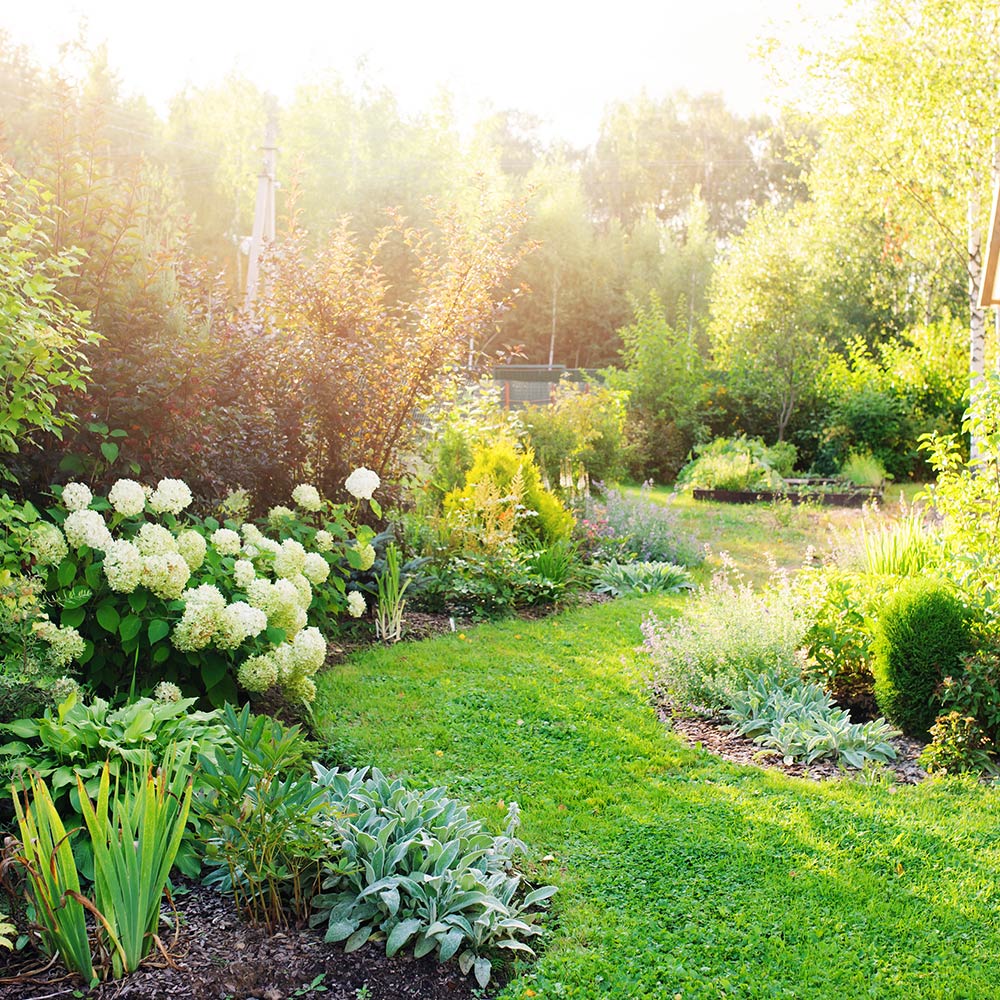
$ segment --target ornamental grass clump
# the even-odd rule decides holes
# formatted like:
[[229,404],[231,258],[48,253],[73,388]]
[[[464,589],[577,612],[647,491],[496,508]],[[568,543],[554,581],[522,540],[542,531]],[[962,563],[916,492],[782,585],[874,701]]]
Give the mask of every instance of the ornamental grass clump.
[[[181,685],[186,695],[205,695],[214,705],[237,699],[239,688],[256,693],[277,686],[293,701],[309,703],[316,692],[312,679],[326,657],[324,632],[336,631],[339,617],[364,611],[362,595],[347,595],[350,572],[370,568],[375,558],[372,528],[353,524],[362,501],[379,517],[382,511],[372,495],[381,483],[372,470],[356,469],[344,486],[357,500],[353,505],[329,503],[311,484],[300,484],[291,492],[296,508],[273,508],[263,524],[196,517],[188,512],[194,498],[185,482],[164,478],[153,488],[122,478],[101,498],[80,482],[53,489],[58,502],[48,510],[49,520],[33,524],[26,535],[38,557],[32,569],[47,599],[60,609],[58,623],[39,613],[34,631],[48,646],[53,667],[77,662],[98,691],[137,687],[148,690],[161,679]],[[3,562],[26,540],[11,530]]]
[[645,646],[653,661],[653,686],[677,708],[714,714],[731,705],[734,699],[758,675],[772,671],[777,678],[792,680],[800,677],[804,661],[800,652],[808,625],[785,575],[775,570],[766,588],[759,594],[730,567],[715,574],[708,585],[698,589],[679,618],[665,623],[651,613],[642,624]]

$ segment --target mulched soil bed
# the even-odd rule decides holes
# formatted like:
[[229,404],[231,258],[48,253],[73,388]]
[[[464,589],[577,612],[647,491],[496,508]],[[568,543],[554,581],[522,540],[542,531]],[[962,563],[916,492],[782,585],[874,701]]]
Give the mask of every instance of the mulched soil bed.
[[[658,711],[661,721],[691,745],[701,747],[720,757],[736,763],[779,770],[790,775],[816,780],[829,780],[861,774],[858,769],[836,764],[828,760],[811,764],[785,763],[777,751],[767,750],[746,737],[737,736],[724,727],[726,721],[721,718],[710,719],[691,717],[673,713],[667,707],[659,706]],[[898,759],[886,763],[884,767],[893,774],[897,784],[917,784],[926,777],[926,772],[915,762],[924,748],[922,741],[900,736],[890,741],[896,749]]]
[[[0,1000],[43,1000],[84,996],[102,1000],[168,1000],[173,997],[188,1000],[284,1000],[293,996],[321,1000],[357,1000],[359,994],[372,1000],[471,1000],[477,994],[475,979],[461,976],[456,962],[440,965],[433,959],[385,958],[384,945],[374,943],[346,955],[341,946],[325,944],[317,931],[291,929],[271,935],[240,921],[231,898],[188,881],[176,902],[183,919],[176,944],[171,929],[160,926],[164,941],[175,968],[168,967],[160,956],[151,957],[147,966],[119,981],[105,983],[88,992],[59,966],[18,984],[7,981],[38,967],[38,953],[0,954]],[[318,989],[307,989],[319,976]]]

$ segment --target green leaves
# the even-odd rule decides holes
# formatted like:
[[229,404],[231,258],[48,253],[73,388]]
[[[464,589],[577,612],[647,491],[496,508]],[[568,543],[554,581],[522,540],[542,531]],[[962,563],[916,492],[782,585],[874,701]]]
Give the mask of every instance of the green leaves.
[[108,602],[98,607],[96,611],[96,618],[101,627],[107,632],[116,634],[121,620],[118,612],[116,608],[112,603]]

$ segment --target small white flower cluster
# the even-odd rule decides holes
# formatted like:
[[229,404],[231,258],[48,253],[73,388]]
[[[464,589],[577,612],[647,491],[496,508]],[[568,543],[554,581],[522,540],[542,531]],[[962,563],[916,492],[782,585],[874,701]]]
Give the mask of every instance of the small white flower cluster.
[[142,513],[145,508],[147,497],[147,491],[142,485],[134,481],[126,479],[120,479],[112,486],[108,494],[108,500],[115,511],[125,517],[132,517]]
[[179,598],[183,592],[190,578],[190,570],[184,559],[176,551],[163,554],[148,555],[143,557],[143,568],[140,582],[155,595],[165,600],[171,600]]
[[33,628],[36,635],[48,644],[48,649],[47,653],[49,661],[53,667],[60,668],[64,667],[81,656],[85,649],[85,643],[82,637],[74,628],[67,626],[57,626],[44,615],[40,620],[34,623]]
[[162,703],[175,703],[181,700],[182,696],[182,692],[176,684],[168,681],[161,681],[153,689],[152,695],[155,700]]
[[306,511],[313,512],[319,512],[322,508],[322,499],[318,490],[313,486],[309,484],[300,484],[293,489],[292,494],[292,498],[298,507]]
[[359,567],[360,571],[367,571],[374,565],[376,554],[373,546],[370,543],[363,546],[356,544],[355,547],[361,558],[361,563]]
[[190,489],[181,479],[161,479],[149,498],[149,505],[152,510],[158,513],[165,513],[178,514],[189,506],[193,499]]
[[359,618],[366,612],[366,603],[363,595],[357,591],[350,591],[347,596],[347,600],[348,612],[351,617]]
[[143,555],[135,544],[126,540],[115,540],[106,548],[103,568],[109,587],[116,592],[125,593],[132,593],[141,581],[143,573]]
[[239,668],[237,680],[247,691],[261,692],[279,684],[289,697],[309,703],[315,698],[316,688],[312,678],[322,665],[326,654],[326,643],[318,629],[310,627],[300,631],[291,642],[282,643],[271,652],[250,657]]
[[211,542],[220,555],[237,555],[241,552],[242,542],[240,536],[236,531],[223,527],[214,531],[211,537]]
[[188,565],[189,569],[193,572],[197,571],[203,564],[207,551],[207,544],[205,538],[197,531],[189,529],[180,532],[176,539],[177,550]]
[[171,636],[171,640],[175,647],[182,651],[194,651],[203,649],[213,642],[217,648],[228,650],[236,649],[248,638],[256,636],[266,628],[268,623],[265,613],[242,602],[227,603],[225,598],[215,585],[204,584],[196,588],[184,591],[185,609]]
[[371,500],[372,496],[381,484],[380,478],[375,472],[364,467],[356,468],[345,481],[345,488],[351,495],[359,499]]
[[112,542],[112,537],[100,512],[83,508],[71,510],[63,525],[63,530],[68,543],[73,547],[78,549],[84,546],[97,550],[103,550]]
[[58,565],[67,554],[68,550],[65,538],[57,526],[49,522],[40,521],[32,526],[29,538],[29,545],[35,556],[39,566],[51,566]]
[[85,510],[89,507],[93,499],[92,491],[84,484],[71,481],[63,488],[61,499],[67,510],[72,512]]

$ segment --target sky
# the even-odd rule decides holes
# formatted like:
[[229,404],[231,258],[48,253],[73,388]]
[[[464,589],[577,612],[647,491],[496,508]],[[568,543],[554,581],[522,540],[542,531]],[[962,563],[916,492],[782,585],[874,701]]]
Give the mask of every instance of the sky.
[[91,43],[107,42],[110,62],[127,92],[145,95],[159,112],[166,114],[170,97],[188,84],[207,87],[235,69],[286,102],[298,86],[331,70],[348,80],[357,79],[360,65],[369,78],[392,89],[406,112],[424,111],[443,87],[451,92],[459,122],[471,123],[492,110],[516,108],[541,117],[551,135],[583,147],[596,140],[602,111],[612,101],[634,97],[644,90],[653,98],[683,87],[693,92],[722,91],[730,108],[742,114],[768,109],[767,67],[752,55],[759,37],[771,33],[793,44],[807,31],[808,12],[843,7],[838,0],[669,0],[618,0],[592,5],[541,0],[508,0],[489,4],[455,0],[350,0],[245,0],[180,0],[158,5],[140,0],[46,0],[42,5],[0,0],[0,26],[46,66],[58,62],[58,45],[74,35],[82,17],[86,19]]

